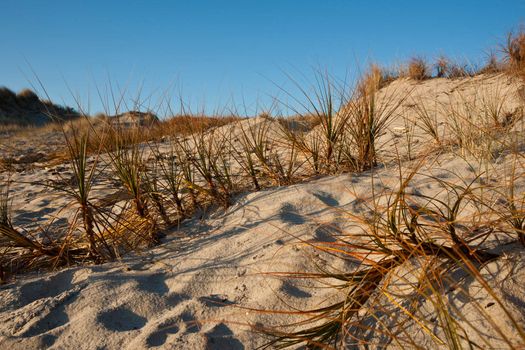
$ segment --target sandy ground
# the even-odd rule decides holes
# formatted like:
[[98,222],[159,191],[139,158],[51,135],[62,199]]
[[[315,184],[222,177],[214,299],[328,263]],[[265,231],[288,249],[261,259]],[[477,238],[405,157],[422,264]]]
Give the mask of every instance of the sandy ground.
[[[398,166],[387,161],[394,152],[385,152],[385,163],[373,172],[329,176],[290,186],[269,188],[258,192],[238,195],[228,210],[213,210],[202,217],[186,221],[178,228],[168,233],[162,244],[150,250],[129,255],[119,261],[102,265],[73,267],[54,272],[33,273],[17,276],[15,281],[0,287],[0,347],[7,349],[139,349],[148,348],[171,349],[255,349],[269,340],[249,326],[281,324],[295,320],[294,316],[253,311],[248,309],[274,310],[309,309],[340,299],[345,292],[327,288],[315,281],[272,276],[272,272],[317,271],[316,265],[342,271],[351,268],[351,263],[319,252],[303,242],[332,242],[342,232],[350,235],[354,229],[349,214],[365,214],[368,209],[363,200],[372,192],[395,188],[398,183]],[[36,165],[13,174],[14,212],[15,225],[34,230],[51,222],[58,227],[68,221],[68,200],[45,187],[34,185],[36,179],[67,177],[68,165]],[[482,273],[494,288],[496,294],[518,322],[525,325],[525,250],[508,242],[498,245],[488,241],[504,253],[504,257],[483,267]],[[387,95],[400,89],[417,97],[407,98],[403,110],[410,116],[411,98],[424,98],[446,104],[454,90],[466,96],[480,96],[485,87],[494,93],[515,94],[516,86],[501,77],[454,80],[435,79],[419,84],[407,81],[394,82],[382,92]],[[503,332],[513,333],[506,314],[477,281],[465,279],[447,297],[464,311],[468,319],[463,322],[479,329],[486,327],[491,340],[487,347],[506,348],[499,333],[491,329],[475,306],[482,305]],[[470,180],[483,170],[475,158],[445,153],[430,156],[421,172],[457,182],[457,175]],[[396,119],[382,143],[403,149],[405,123]],[[498,181],[510,164],[510,156],[503,154],[490,162],[490,170],[484,179]],[[422,176],[415,179],[411,190],[427,194],[439,193],[439,185]],[[95,197],[102,197],[116,191],[110,179],[102,178],[95,188]],[[436,344],[415,324],[410,324],[423,347],[433,348]],[[428,137],[419,133],[419,152],[426,152],[429,145]],[[519,107],[513,94],[505,108],[511,111]],[[477,302],[461,296],[459,290],[468,290]],[[421,312],[432,312],[432,306],[424,304]],[[520,339],[516,333],[507,335],[516,342]],[[447,116],[439,115],[440,122]]]

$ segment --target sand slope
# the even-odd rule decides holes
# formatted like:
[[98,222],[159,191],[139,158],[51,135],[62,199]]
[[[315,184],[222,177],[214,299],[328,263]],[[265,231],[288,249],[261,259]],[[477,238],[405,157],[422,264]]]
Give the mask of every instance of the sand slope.
[[[319,305],[327,298],[337,298],[337,292],[313,287],[313,282],[273,278],[260,273],[283,271],[314,271],[313,262],[344,268],[344,263],[319,254],[299,242],[298,238],[317,241],[331,240],[342,230],[349,233],[351,222],[342,210],[363,211],[367,209],[354,193],[367,193],[371,185],[370,174],[329,177],[302,184],[243,195],[223,214],[215,213],[205,220],[192,220],[169,236],[164,244],[140,255],[127,257],[123,261],[97,266],[76,267],[42,275],[21,276],[17,282],[1,287],[0,329],[2,346],[14,349],[41,348],[80,348],[137,349],[154,347],[184,349],[252,349],[264,343],[265,339],[259,334],[250,333],[247,325],[271,320],[272,324],[288,320],[288,316],[269,315],[238,309],[236,305],[264,309],[288,309],[281,299],[294,306],[305,308]],[[503,299],[513,306],[519,319],[525,322],[523,272],[519,267],[525,263],[525,253],[509,248],[510,258],[486,265],[486,270],[504,270],[511,278],[498,274],[498,281],[505,280],[500,291]],[[465,162],[449,157],[435,173],[450,177],[449,169],[466,174],[469,166]],[[376,188],[387,187],[396,183],[396,169],[383,169],[375,176]],[[431,192],[437,189],[430,186],[416,186]]]

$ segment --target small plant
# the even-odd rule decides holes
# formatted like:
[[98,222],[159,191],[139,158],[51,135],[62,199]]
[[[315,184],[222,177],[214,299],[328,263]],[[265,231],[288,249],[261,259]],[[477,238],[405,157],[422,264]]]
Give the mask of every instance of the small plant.
[[447,78],[451,79],[458,78],[463,78],[472,77],[476,75],[476,68],[470,64],[468,63],[452,62],[449,66],[448,75],[447,73]]
[[142,182],[144,178],[143,174],[145,170],[143,156],[143,151],[141,145],[132,142],[130,146],[118,131],[114,143],[114,148],[108,152],[109,159],[114,171],[118,178],[129,193],[133,199],[136,211],[139,216],[144,217],[148,216],[148,210]]
[[[191,164],[191,167],[186,166],[184,173],[186,186],[190,188],[192,198],[197,202],[195,195],[196,192],[226,207],[228,206],[233,185],[230,174],[229,163],[226,158],[228,149],[225,147],[227,143],[226,139],[213,130],[206,132],[202,131],[190,134],[188,138],[182,139],[177,141],[177,145],[182,154],[182,158]],[[197,173],[200,178],[195,176]]]
[[143,185],[148,197],[153,204],[156,210],[156,212],[162,219],[167,226],[171,225],[171,220],[166,209],[165,202],[163,195],[160,189],[159,169],[158,168],[157,163],[153,163],[152,167],[149,171],[145,171],[143,175]]
[[520,193],[519,188],[519,181],[525,175],[518,159],[516,155],[514,155],[513,163],[509,174],[504,178],[504,185],[502,189],[497,188],[497,199],[494,205],[488,205],[489,208],[495,215],[502,224],[501,229],[513,236],[517,236],[519,242],[525,247],[525,193]]
[[398,109],[405,100],[407,95],[403,96],[394,91],[385,95],[378,99],[379,83],[377,80],[361,80],[357,86],[357,91],[355,95],[342,110],[347,121],[346,137],[348,138],[345,144],[347,149],[344,152],[347,156],[348,163],[352,164],[352,170],[357,171],[364,171],[372,168],[377,165],[379,148],[377,141],[380,135],[382,135],[392,119],[396,114]]
[[282,151],[278,150],[273,150],[270,154],[270,165],[273,169],[272,171],[279,186],[284,185],[289,185],[294,183],[296,179],[296,175],[299,170],[305,161],[301,162],[298,159],[298,152],[297,147],[295,143],[291,143],[286,149]]
[[424,80],[429,78],[428,67],[427,63],[426,62],[423,58],[419,57],[414,57],[409,61],[407,69],[407,75],[412,79],[418,81]]
[[403,125],[404,123],[403,131],[404,139],[406,146],[407,156],[409,161],[414,159],[413,147],[414,141],[414,135],[415,137],[414,131],[416,127],[417,122],[413,119],[405,116],[403,116]]
[[240,130],[240,134],[234,140],[230,139],[230,146],[233,152],[233,155],[239,165],[244,171],[250,179],[256,191],[260,191],[261,187],[258,179],[259,169],[258,163],[260,163],[263,169],[269,169],[267,150],[270,142],[268,133],[271,123],[271,117],[260,117],[254,121],[246,121],[246,126],[243,122],[237,125]]
[[501,63],[498,59],[498,58],[494,52],[490,52],[487,56],[486,62],[484,66],[480,69],[478,73],[481,74],[493,74],[501,72],[503,68],[502,67]]
[[94,208],[90,200],[90,193],[94,180],[97,169],[98,159],[98,154],[94,157],[92,165],[88,167],[88,146],[90,138],[90,128],[83,132],[75,128],[71,128],[70,134],[63,128],[63,133],[75,179],[73,186],[56,186],[56,188],[72,196],[78,205],[81,215],[85,233],[89,244],[88,248],[91,256],[95,259],[105,259],[114,257],[108,244],[102,236],[98,235],[95,231],[95,221]]
[[[146,230],[149,234],[149,244],[153,244],[158,243],[157,233],[155,229],[155,219],[150,213],[148,202],[150,198],[148,192],[148,187],[145,183],[148,178],[146,172],[147,170],[145,164],[144,151],[147,146],[134,141],[136,140],[133,136],[129,144],[127,138],[123,137],[118,128],[116,132],[112,147],[107,153],[110,166],[112,167],[115,174],[132,199],[135,213],[143,221],[149,223],[151,227]],[[136,135],[140,131],[137,129],[130,131],[134,133],[124,135]]]
[[[318,132],[314,132],[306,133],[303,131],[294,130],[292,126],[285,122],[283,122],[281,127],[283,135],[291,145],[295,145],[299,153],[301,153],[310,167],[314,175],[319,175],[325,170],[322,159],[323,143],[323,136]],[[339,164],[341,156],[337,153],[336,158],[336,163]]]
[[183,202],[183,166],[182,162],[184,158],[180,158],[180,153],[175,149],[176,144],[171,142],[169,150],[167,153],[162,153],[159,148],[157,143],[149,145],[156,160],[156,173],[158,173],[159,181],[159,184],[155,186],[161,186],[170,196],[176,207],[177,213],[179,220],[186,217],[186,211]]
[[510,71],[523,77],[525,73],[525,31],[522,29],[515,33],[509,33],[505,44],[502,49],[505,56],[505,60],[507,64]]
[[427,101],[425,101],[421,98],[415,99],[413,104],[416,115],[419,122],[417,125],[424,133],[432,137],[438,146],[442,144],[443,140],[442,129],[440,133],[440,124],[438,120],[438,107],[437,103],[434,103],[434,106],[429,108]]
[[449,59],[444,56],[439,56],[434,65],[436,72],[436,77],[441,78],[447,77],[449,73],[450,65]]
[[[338,165],[336,156],[344,134],[348,121],[348,114],[343,110],[350,99],[347,92],[345,84],[338,84],[327,72],[315,71],[315,82],[311,93],[304,88],[296,81],[289,77],[298,89],[303,98],[292,96],[289,92],[282,90],[300,106],[300,108],[291,107],[295,113],[304,118],[311,117],[315,119],[316,129],[311,132],[318,132],[322,139],[322,152],[318,162],[319,166],[323,173],[331,173],[337,171]],[[292,142],[295,151],[297,151],[297,146]],[[285,134],[292,135],[285,130]],[[316,151],[320,149],[316,146]],[[304,149],[304,147],[299,147],[299,149]]]

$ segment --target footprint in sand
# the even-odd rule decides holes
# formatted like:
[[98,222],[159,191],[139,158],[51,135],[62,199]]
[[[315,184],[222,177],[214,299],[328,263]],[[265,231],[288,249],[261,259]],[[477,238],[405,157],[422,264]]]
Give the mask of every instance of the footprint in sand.
[[186,328],[185,330],[185,334],[187,334],[196,333],[200,331],[201,325],[196,319],[192,312],[185,312],[180,315],[181,319],[184,323]]
[[149,335],[147,339],[146,340],[147,345],[150,346],[155,347],[163,345],[166,341],[169,334],[175,334],[179,332],[179,327],[176,325],[165,325],[161,327],[160,326],[158,330]]
[[216,294],[212,294],[212,295],[204,297],[200,297],[199,300],[201,302],[206,306],[209,307],[222,307],[235,304],[235,303],[231,301],[225,296],[220,295]]
[[207,340],[206,349],[211,350],[220,350],[224,349],[235,350],[243,350],[244,348],[243,344],[239,340],[235,338],[233,333],[230,328],[225,325],[224,323],[220,323],[211,330],[205,334]]
[[298,298],[308,298],[312,296],[311,294],[297,287],[293,284],[287,281],[284,281],[280,289],[283,292],[290,296]]
[[152,347],[156,347],[163,346],[168,340],[168,336],[178,334],[182,329],[184,330],[183,334],[191,334],[200,332],[201,324],[196,319],[194,315],[191,311],[186,311],[175,318],[171,317],[160,323],[152,333],[147,336],[146,341],[147,346]]
[[126,308],[122,307],[119,307],[114,309],[104,312],[98,315],[97,319],[103,326],[109,330],[118,332],[122,332],[135,330],[140,329],[146,325],[147,319],[141,316]]
[[300,225],[305,223],[305,218],[298,213],[296,207],[293,205],[289,203],[285,203],[280,209],[279,213],[279,217],[283,222],[296,225]]
[[341,235],[341,231],[338,227],[333,224],[322,224],[314,230],[314,237],[317,241],[322,242],[334,242],[337,240],[336,237],[337,235]]
[[70,320],[66,310],[66,306],[72,303],[76,298],[80,292],[85,286],[80,285],[56,295],[50,296],[45,296],[34,301],[20,308],[1,318],[0,321],[11,334],[25,338],[37,336],[67,324]]
[[19,291],[20,295],[19,300],[19,305],[23,306],[39,299],[45,298],[54,297],[66,291],[71,288],[71,282],[74,276],[75,270],[68,270],[57,274],[56,274],[43,280],[36,280],[22,285]]

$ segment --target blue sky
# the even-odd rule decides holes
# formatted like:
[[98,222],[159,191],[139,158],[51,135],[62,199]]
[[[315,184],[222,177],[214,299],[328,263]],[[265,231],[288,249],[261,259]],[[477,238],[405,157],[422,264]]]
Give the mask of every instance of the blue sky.
[[243,100],[251,111],[257,103],[268,104],[271,96],[280,94],[277,85],[290,89],[290,82],[285,73],[310,75],[313,67],[324,67],[338,77],[353,76],[371,60],[383,64],[394,64],[415,55],[422,55],[430,59],[440,54],[476,62],[482,59],[487,51],[503,41],[507,32],[525,23],[525,0],[366,1],[362,0],[250,0],[124,1],[0,0],[0,84],[18,90],[36,83],[32,70],[36,72],[54,101],[76,106],[72,94],[79,97],[84,107],[93,113],[103,110],[97,92],[97,85],[105,97],[110,81],[114,90],[127,90],[129,96],[137,96],[139,89],[144,103],[154,106],[166,91],[175,99],[180,94],[195,109],[205,104],[208,112],[230,103],[241,104]]

